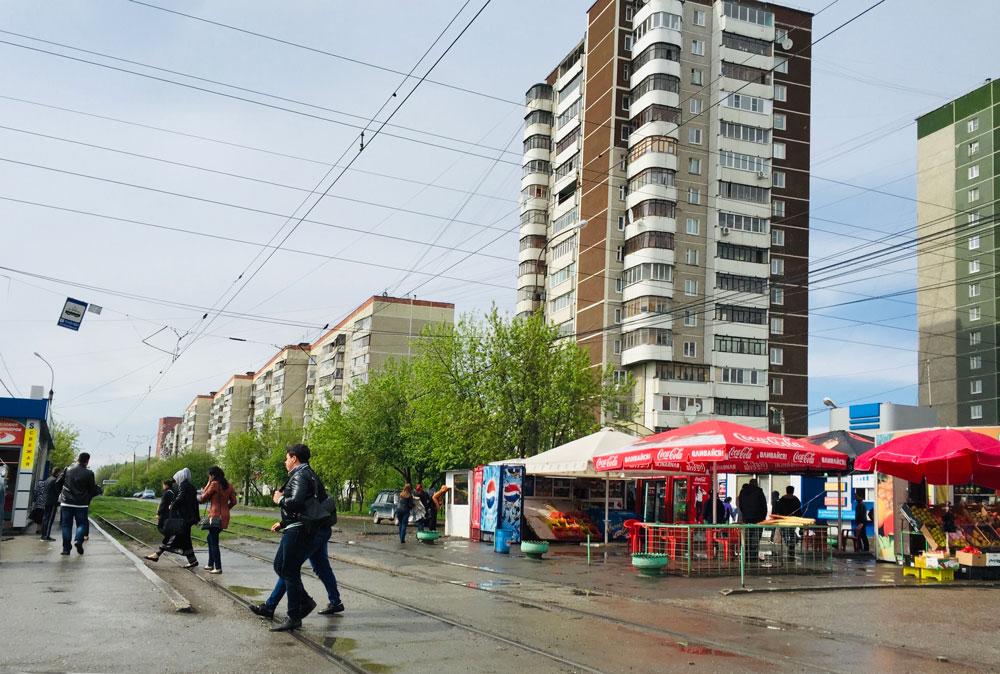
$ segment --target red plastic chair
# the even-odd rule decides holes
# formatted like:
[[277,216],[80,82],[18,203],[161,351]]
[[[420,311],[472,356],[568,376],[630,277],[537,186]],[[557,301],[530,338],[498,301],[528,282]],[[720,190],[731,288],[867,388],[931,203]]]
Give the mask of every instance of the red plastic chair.
[[629,553],[636,553],[640,552],[640,542],[638,532],[640,522],[636,519],[628,519],[623,522],[623,526],[627,533],[629,544]]

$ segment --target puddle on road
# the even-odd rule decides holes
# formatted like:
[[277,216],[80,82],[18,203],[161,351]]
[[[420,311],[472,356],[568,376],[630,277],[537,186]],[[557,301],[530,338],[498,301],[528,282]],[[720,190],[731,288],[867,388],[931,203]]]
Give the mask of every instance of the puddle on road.
[[676,642],[675,647],[681,652],[690,655],[702,655],[728,657],[735,657],[736,654],[722,650],[710,648],[699,644],[691,644],[684,642]]
[[365,670],[374,674],[383,674],[391,672],[397,669],[395,666],[376,663],[360,658],[354,658],[349,655],[357,646],[357,640],[344,637],[327,636],[322,641],[323,646],[333,652],[349,658],[353,662]]
[[257,597],[266,591],[265,589],[236,585],[227,586],[229,590],[241,596],[248,597]]
[[495,587],[506,586],[518,586],[522,583],[514,581],[497,580],[495,581],[489,581],[478,583],[470,583],[459,581],[449,581],[451,583],[475,589],[488,590]]

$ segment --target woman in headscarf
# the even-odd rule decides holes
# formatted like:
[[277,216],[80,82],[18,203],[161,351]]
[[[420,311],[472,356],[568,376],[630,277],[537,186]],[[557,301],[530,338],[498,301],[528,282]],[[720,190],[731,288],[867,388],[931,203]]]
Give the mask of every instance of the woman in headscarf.
[[185,467],[174,474],[173,478],[176,484],[176,496],[169,507],[168,517],[164,524],[164,538],[159,551],[146,556],[151,561],[157,561],[164,551],[185,556],[189,562],[183,568],[194,568],[199,564],[194,553],[190,530],[199,520],[199,512],[196,491],[192,483],[190,470]]
[[208,483],[203,490],[200,501],[209,503],[208,513],[209,525],[207,532],[207,539],[209,554],[208,564],[204,567],[210,574],[222,574],[221,553],[219,543],[219,538],[222,530],[227,528],[230,520],[230,511],[237,503],[235,492],[231,484],[227,481],[223,470],[217,466],[212,466],[208,471]]

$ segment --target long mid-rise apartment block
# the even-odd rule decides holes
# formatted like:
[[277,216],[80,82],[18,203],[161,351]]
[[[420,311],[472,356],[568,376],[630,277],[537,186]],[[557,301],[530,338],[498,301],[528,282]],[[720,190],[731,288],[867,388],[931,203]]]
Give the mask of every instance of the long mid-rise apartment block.
[[642,411],[638,423],[658,431],[712,416],[794,435],[806,434],[811,14],[768,3],[695,0],[599,0],[588,10],[586,35],[545,80],[529,88],[526,97],[517,310],[523,316],[538,310],[586,349],[595,365],[610,362],[635,376]]
[[1000,292],[997,282],[997,201],[1000,191],[1000,80],[989,82],[917,119],[917,281],[919,403],[937,409],[941,426],[992,425],[1000,424],[997,345],[1000,340],[997,302]]
[[305,425],[330,400],[341,403],[352,387],[364,382],[391,357],[408,358],[415,355],[414,343],[427,325],[438,323],[454,324],[454,304],[374,295],[313,343],[305,342],[284,347],[256,371],[234,375],[217,391],[197,396],[171,430],[163,431],[167,418],[161,419],[158,447],[162,444],[164,457],[191,449],[219,452],[232,432],[258,429],[268,411],[297,425]]

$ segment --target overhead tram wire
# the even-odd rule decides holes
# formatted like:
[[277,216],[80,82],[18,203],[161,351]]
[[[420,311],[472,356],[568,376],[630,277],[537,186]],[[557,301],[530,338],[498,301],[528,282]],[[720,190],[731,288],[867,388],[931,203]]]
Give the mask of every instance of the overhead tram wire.
[[[365,146],[362,147],[333,179],[324,191],[289,230],[274,249],[270,251],[257,267],[236,291],[232,293],[221,309],[225,310],[232,303],[308,216],[337,183],[347,170],[361,154]],[[389,122],[408,100],[445,56],[486,8],[492,0],[487,0],[484,4],[449,45],[381,124],[375,130],[372,136],[368,140],[369,145],[383,130]],[[469,4],[470,0],[466,1],[411,69],[411,73],[415,70]],[[386,100],[372,118],[372,123],[397,94],[398,86]],[[119,424],[123,423],[142,403],[148,396],[148,391]],[[197,340],[197,335],[178,353],[178,357],[188,350]],[[202,328],[203,333],[219,316],[216,312]],[[340,162],[353,147],[353,140],[335,164]],[[150,387],[149,392],[162,379],[162,375]],[[273,235],[272,240],[279,235],[284,226]],[[361,142],[364,143],[363,131],[360,135]],[[238,280],[243,278],[245,271]],[[332,172],[332,167],[326,175]],[[257,260],[256,256],[251,265]]]
[[[402,75],[408,79],[414,78],[412,71],[408,73],[361,60],[356,58],[349,57],[288,40],[217,21],[167,8],[138,0],[125,0],[135,4],[230,30],[285,45],[389,73],[398,75]],[[430,84],[517,106],[523,106],[523,101],[514,101],[490,94],[427,78],[425,81]]]

